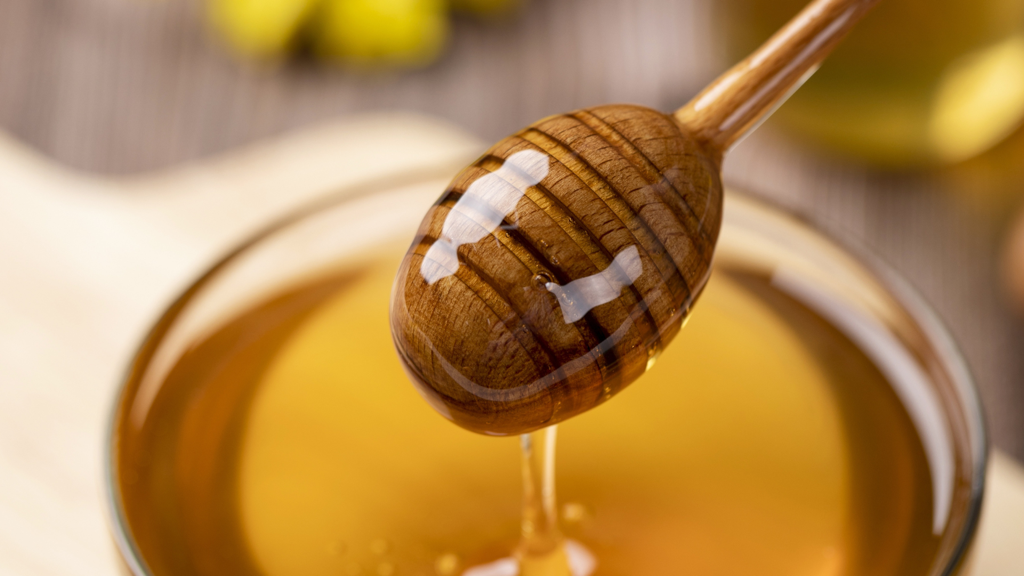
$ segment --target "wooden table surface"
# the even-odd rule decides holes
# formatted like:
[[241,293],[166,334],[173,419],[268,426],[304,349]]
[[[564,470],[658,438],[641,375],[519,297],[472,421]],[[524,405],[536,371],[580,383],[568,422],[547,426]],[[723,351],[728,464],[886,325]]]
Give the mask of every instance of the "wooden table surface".
[[[359,111],[399,109],[421,111],[453,122],[488,142],[542,116],[588,105],[620,101],[673,110],[725,67],[713,34],[712,0],[534,0],[517,20],[497,26],[457,20],[448,56],[432,68],[401,74],[351,74],[306,62],[267,68],[235,62],[204,29],[200,0],[0,0],[0,129],[76,174],[91,173],[122,182],[141,181],[181,164]],[[1008,220],[1024,195],[1024,134],[1019,134],[988,156],[964,166],[928,173],[882,173],[821,155],[777,134],[770,123],[738,147],[725,164],[726,181],[791,208],[834,235],[866,245],[908,278],[943,317],[971,365],[983,397],[995,446],[1023,461],[1024,455],[1024,325],[1005,302],[999,279],[999,250]],[[32,334],[16,334],[0,326],[7,353],[32,338],[46,343],[46,326],[34,326]],[[19,386],[18,375],[0,367],[0,389]],[[0,230],[0,241],[16,246],[14,232]],[[124,186],[119,194],[143,194],[138,186]],[[41,355],[39,368],[58,371]],[[0,318],[8,305],[0,292]],[[0,187],[16,180],[0,178]]]

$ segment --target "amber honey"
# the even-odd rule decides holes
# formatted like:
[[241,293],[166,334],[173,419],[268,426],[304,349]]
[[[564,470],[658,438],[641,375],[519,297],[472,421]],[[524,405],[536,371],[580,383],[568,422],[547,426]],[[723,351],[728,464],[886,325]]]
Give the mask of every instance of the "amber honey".
[[[521,486],[519,440],[472,434],[442,419],[420,398],[398,364],[388,327],[388,299],[403,245],[397,244],[368,260],[303,282],[244,308],[184,348],[157,387],[143,394],[131,383],[122,399],[115,436],[114,470],[120,510],[136,552],[153,575],[502,575],[520,538]],[[595,575],[932,575],[953,503],[962,486],[935,478],[948,437],[935,438],[892,381],[893,374],[840,324],[774,277],[726,260],[720,263],[686,327],[639,381],[608,403],[559,425],[556,475],[560,529],[575,552],[577,569]]]

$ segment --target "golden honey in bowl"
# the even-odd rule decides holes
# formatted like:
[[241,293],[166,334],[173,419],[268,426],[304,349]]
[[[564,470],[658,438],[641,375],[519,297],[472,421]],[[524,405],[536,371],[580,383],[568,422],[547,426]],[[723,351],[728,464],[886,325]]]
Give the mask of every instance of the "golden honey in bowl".
[[[558,513],[575,574],[615,575],[698,574],[930,575],[959,559],[948,543],[969,539],[972,495],[971,458],[946,393],[921,389],[907,357],[893,356],[849,308],[826,307],[828,290],[774,260],[746,220],[730,225],[728,212],[716,268],[691,321],[637,386],[559,426],[557,465]],[[519,544],[521,482],[519,440],[471,434],[439,418],[408,381],[393,350],[387,321],[391,283],[405,244],[381,242],[355,262],[304,278],[226,316],[168,361],[156,386],[142,386],[160,354],[146,357],[125,388],[116,419],[112,465],[121,521],[142,570],[150,574],[496,575],[516,568],[505,561]]]

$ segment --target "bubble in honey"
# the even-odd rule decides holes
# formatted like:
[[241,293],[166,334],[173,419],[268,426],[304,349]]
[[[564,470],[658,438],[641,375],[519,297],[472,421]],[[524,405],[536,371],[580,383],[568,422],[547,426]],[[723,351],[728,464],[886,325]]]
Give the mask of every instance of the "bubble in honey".
[[550,274],[545,271],[540,271],[534,275],[533,280],[534,284],[539,288],[546,289],[547,285],[553,282],[553,279]]
[[645,370],[649,370],[655,365],[658,358],[660,354],[660,349],[656,347],[653,347],[648,350],[648,358]]
[[458,569],[460,561],[458,556],[453,553],[445,553],[438,557],[435,562],[434,566],[436,573],[440,576],[453,576]]
[[575,502],[567,502],[562,509],[562,517],[563,521],[570,524],[579,522],[589,515],[586,508],[583,504]]
[[395,572],[395,565],[389,562],[382,562],[376,566],[376,572],[377,576],[392,576]]
[[333,556],[339,556],[344,555],[347,551],[347,544],[344,542],[339,540],[337,541],[333,541],[328,543],[326,547],[327,553]]

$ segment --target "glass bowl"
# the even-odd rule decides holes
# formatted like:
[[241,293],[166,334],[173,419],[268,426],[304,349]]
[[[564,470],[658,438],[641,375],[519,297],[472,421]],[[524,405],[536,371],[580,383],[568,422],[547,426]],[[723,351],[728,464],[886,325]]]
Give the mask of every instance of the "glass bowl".
[[[726,195],[724,218],[715,267],[740,269],[769,279],[774,289],[788,294],[845,334],[883,373],[904,406],[920,437],[931,478],[933,525],[938,544],[928,575],[969,574],[969,552],[978,523],[985,476],[988,446],[978,395],[962,357],[934,313],[898,275],[856,247],[842,246],[790,215],[731,189]],[[110,425],[105,466],[107,501],[115,540],[128,572],[136,576],[153,576],[125,509],[124,483],[134,480],[119,468],[124,434],[141,422],[173,365],[198,341],[250,307],[331,272],[374,258],[385,247],[408,241],[424,213],[447,183],[449,170],[438,170],[351,190],[285,219],[255,236],[209,269],[170,306],[141,343],[117,397]]]

